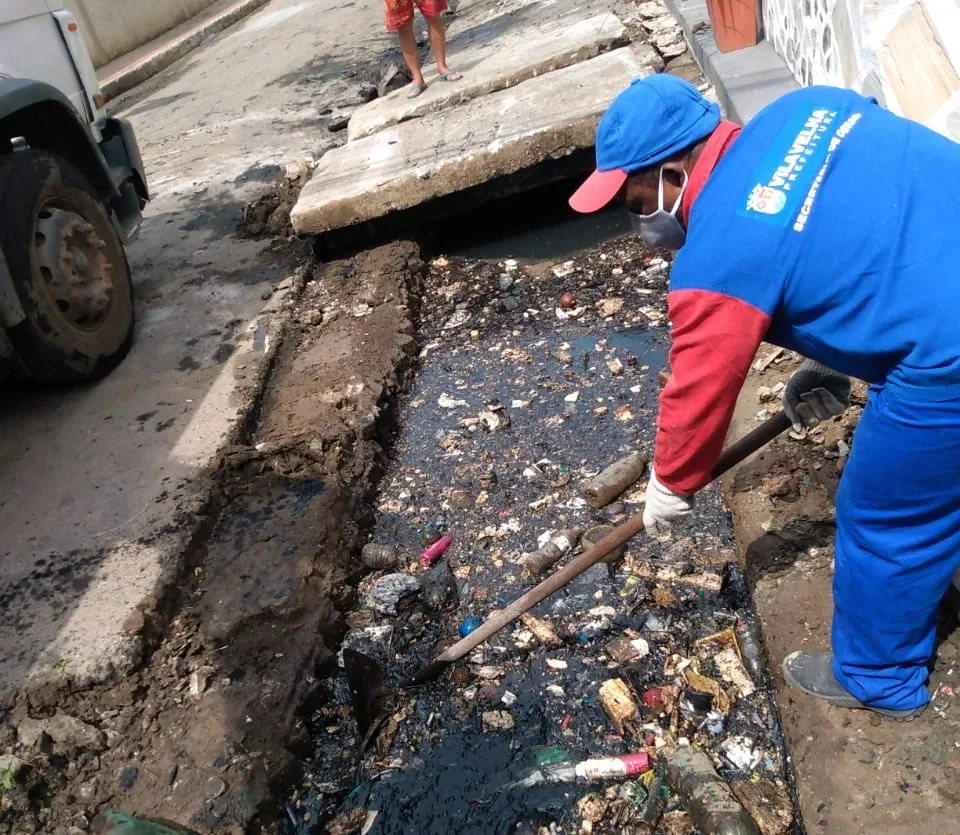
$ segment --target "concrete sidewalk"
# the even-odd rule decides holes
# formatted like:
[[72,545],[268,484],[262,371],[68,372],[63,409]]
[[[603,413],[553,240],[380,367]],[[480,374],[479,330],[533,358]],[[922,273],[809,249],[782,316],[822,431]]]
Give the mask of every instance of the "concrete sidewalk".
[[188,21],[166,32],[135,50],[117,58],[100,68],[97,73],[102,93],[108,102],[166,68],[207,40],[266,4],[270,0],[221,0]]

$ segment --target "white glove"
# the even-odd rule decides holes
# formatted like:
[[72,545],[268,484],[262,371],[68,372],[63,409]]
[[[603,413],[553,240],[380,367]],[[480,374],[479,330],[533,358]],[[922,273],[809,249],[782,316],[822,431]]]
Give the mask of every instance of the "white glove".
[[669,537],[672,524],[689,516],[692,512],[694,505],[694,495],[686,496],[677,494],[662,485],[657,478],[655,471],[651,468],[645,499],[645,507],[643,513],[643,523],[648,535],[658,538]]

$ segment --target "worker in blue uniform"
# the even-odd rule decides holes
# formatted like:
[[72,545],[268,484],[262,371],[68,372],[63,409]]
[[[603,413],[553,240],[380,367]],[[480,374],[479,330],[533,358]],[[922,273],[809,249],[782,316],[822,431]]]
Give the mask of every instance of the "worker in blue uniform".
[[826,87],[803,88],[774,101],[741,128],[729,122],[691,85],[667,74],[636,81],[613,102],[597,129],[597,170],[570,200],[577,211],[595,211],[618,196],[624,200],[637,230],[646,243],[676,248],[668,297],[672,375],[661,396],[654,459],[643,518],[649,533],[660,536],[693,511],[695,493],[708,482],[729,428],[736,398],[762,339],[808,357],[786,387],[782,406],[797,427],[810,427],[841,412],[849,403],[849,374],[870,383],[867,401],[838,490],[832,653],[793,652],[783,663],[787,684],[839,706],[870,709],[892,718],[911,719],[928,703],[927,666],[934,649],[937,606],[960,560],[960,146],[852,91]]

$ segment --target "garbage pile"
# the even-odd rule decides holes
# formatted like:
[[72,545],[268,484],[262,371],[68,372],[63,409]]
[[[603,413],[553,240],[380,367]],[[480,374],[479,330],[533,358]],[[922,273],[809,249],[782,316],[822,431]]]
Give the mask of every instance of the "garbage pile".
[[393,466],[383,480],[373,537],[360,556],[367,570],[341,649],[363,652],[379,664],[388,682],[371,679],[367,695],[381,713],[364,740],[343,678],[330,680],[329,702],[312,717],[316,751],[311,772],[286,807],[295,832],[542,833],[684,832],[721,831],[783,835],[794,825],[788,770],[771,691],[725,513],[713,488],[703,493],[697,518],[666,544],[637,537],[477,649],[443,679],[418,689],[395,690],[398,682],[641,508],[667,339],[664,302],[667,262],[632,242],[617,242],[578,261],[558,265],[535,277],[515,263],[434,262],[424,312],[423,368],[401,416]]

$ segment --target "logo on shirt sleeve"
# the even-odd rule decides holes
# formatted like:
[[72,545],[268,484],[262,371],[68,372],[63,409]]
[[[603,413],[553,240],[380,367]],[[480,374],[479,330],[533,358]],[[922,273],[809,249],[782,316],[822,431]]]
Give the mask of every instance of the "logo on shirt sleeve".
[[794,113],[771,144],[755,172],[755,185],[747,195],[738,214],[786,228],[801,207],[804,197],[824,162],[836,127],[837,112],[826,108],[808,109],[804,108]]

